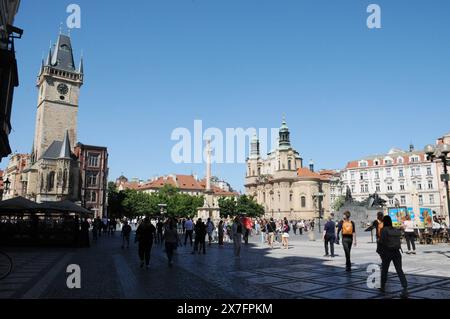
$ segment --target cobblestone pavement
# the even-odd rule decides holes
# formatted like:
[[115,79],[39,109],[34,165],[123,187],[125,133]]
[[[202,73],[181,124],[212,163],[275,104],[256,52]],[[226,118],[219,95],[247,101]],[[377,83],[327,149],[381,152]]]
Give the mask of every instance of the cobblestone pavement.
[[[261,243],[259,236],[253,236],[248,246],[243,246],[241,258],[234,258],[232,244],[228,243],[222,248],[213,243],[205,255],[192,255],[190,246],[177,248],[174,268],[168,268],[162,245],[153,245],[150,269],[146,270],[139,267],[136,244],[131,244],[129,249],[122,249],[118,231],[114,237],[102,237],[89,248],[1,248],[14,259],[14,268],[10,276],[0,282],[0,298],[146,298],[187,299],[210,298],[214,299],[235,298],[301,298],[310,299],[325,298],[334,299],[351,298],[355,299],[398,298],[401,287],[395,273],[390,273],[386,295],[380,295],[376,288],[369,288],[367,266],[380,263],[370,238],[364,233],[358,240],[358,246],[352,249],[352,272],[348,275],[344,270],[345,261],[342,246],[336,246],[336,258],[324,257],[323,241],[311,239],[311,234],[300,236],[291,235],[289,249],[282,249],[278,243],[273,250]],[[446,244],[417,246],[417,255],[403,255],[403,267],[407,276],[411,298],[450,298],[450,246]],[[66,284],[67,274],[66,269],[69,264],[78,264],[81,269],[81,289],[69,289]]]

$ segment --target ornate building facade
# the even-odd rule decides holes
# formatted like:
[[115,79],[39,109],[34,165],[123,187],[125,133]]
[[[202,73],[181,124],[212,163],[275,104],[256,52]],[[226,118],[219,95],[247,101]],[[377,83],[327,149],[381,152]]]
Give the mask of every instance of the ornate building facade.
[[250,154],[246,162],[247,168],[245,187],[247,195],[251,196],[266,209],[266,217],[297,219],[312,219],[320,216],[324,217],[330,213],[330,190],[328,178],[315,172],[312,164],[309,168],[303,167],[303,160],[299,153],[291,146],[289,128],[284,120],[279,132],[278,147],[269,153],[266,158],[261,158],[259,141],[256,136],[252,139]]
[[411,144],[409,151],[393,148],[388,153],[369,156],[349,162],[341,174],[341,178],[345,188],[349,187],[351,191],[353,199],[360,201],[367,199],[370,194],[376,193],[383,199],[387,201],[386,205],[392,207],[397,206],[413,207],[413,194],[417,192],[420,206],[429,208],[439,213],[443,212],[444,206],[440,193],[440,187],[438,164],[427,160],[426,156],[423,151],[416,151]]
[[[103,215],[107,185],[107,151],[105,147],[87,146],[77,142],[77,118],[80,90],[84,80],[83,60],[81,58],[78,69],[75,65],[71,40],[69,36],[60,33],[55,46],[49,52],[46,61],[42,61],[37,81],[38,95],[35,130],[31,155],[27,155],[26,163],[18,172],[16,155],[12,156],[6,171],[7,175],[14,174],[15,183],[3,199],[20,196],[39,202],[66,200],[70,200],[92,209],[98,215]],[[88,183],[89,177],[94,171],[99,174],[98,182],[94,185]],[[91,163],[96,159],[98,160],[96,168],[86,164]],[[87,194],[90,196],[87,201]]]

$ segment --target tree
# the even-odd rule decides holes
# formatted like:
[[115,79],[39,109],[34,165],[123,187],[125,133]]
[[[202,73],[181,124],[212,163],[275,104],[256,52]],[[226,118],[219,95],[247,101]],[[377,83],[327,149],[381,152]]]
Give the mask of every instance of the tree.
[[341,209],[344,204],[345,204],[346,198],[345,196],[339,196],[334,202],[332,206],[333,211],[337,212],[338,211]]
[[233,218],[236,214],[236,201],[234,197],[223,197],[219,198],[218,203],[220,211],[220,216],[223,217],[232,216]]
[[259,217],[263,215],[264,215],[265,211],[264,212],[264,207],[256,202],[253,197],[248,197],[247,195],[243,195],[238,198],[236,206],[236,210],[238,214],[244,214],[249,217]]

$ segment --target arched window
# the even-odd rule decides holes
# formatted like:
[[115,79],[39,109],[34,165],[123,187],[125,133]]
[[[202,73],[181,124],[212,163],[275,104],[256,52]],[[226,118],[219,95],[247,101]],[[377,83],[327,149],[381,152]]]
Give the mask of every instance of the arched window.
[[306,207],[306,197],[305,196],[301,196],[301,207],[304,208]]
[[47,189],[48,191],[52,191],[54,189],[55,177],[55,173],[56,172],[52,171],[48,173],[47,185]]
[[291,161],[289,158],[288,163],[288,170],[291,170]]

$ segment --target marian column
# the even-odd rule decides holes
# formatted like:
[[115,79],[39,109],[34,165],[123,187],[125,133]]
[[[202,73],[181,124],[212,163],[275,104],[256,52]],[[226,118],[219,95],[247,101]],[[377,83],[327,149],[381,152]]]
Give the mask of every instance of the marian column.
[[219,208],[215,205],[214,200],[214,192],[211,185],[211,165],[212,161],[211,156],[211,141],[207,139],[206,146],[206,170],[204,198],[204,202],[203,207],[198,208],[198,218],[202,218],[202,220],[206,220],[210,217],[213,222],[217,223],[220,218],[220,213]]

